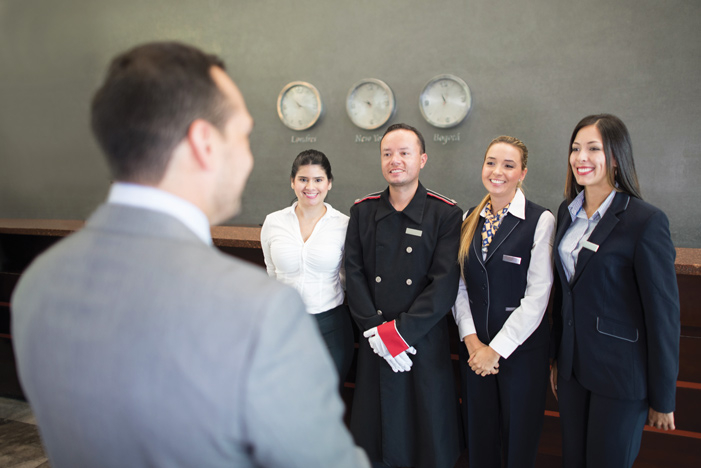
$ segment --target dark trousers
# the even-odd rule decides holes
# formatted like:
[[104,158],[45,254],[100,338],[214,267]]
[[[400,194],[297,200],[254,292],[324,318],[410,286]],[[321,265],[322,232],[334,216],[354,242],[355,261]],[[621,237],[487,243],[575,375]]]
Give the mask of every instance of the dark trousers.
[[543,424],[549,367],[548,362],[547,345],[524,350],[518,349],[507,359],[499,359],[499,374],[482,377],[476,374],[467,365],[468,355],[465,345],[460,345],[460,364],[462,388],[463,414],[469,454],[469,468],[493,467],[497,468],[502,466],[518,468],[534,466]]
[[328,311],[313,315],[315,318],[320,331],[328,350],[338,372],[341,386],[343,386],[352,361],[354,344],[354,338],[349,309],[347,305],[342,304]]
[[610,468],[628,468],[632,466],[640,448],[643,429],[648,413],[648,400],[617,400],[590,392],[579,383],[573,374],[569,380],[558,377],[558,391],[560,418],[563,438],[563,467],[568,468],[581,467]]

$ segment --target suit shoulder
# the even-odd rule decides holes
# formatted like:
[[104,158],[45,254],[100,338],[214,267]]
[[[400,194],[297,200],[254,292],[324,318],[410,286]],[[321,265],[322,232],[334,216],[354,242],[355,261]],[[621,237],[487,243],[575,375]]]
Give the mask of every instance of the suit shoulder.
[[434,199],[439,200],[449,205],[454,206],[458,203],[454,200],[435,191],[430,189],[426,189],[428,197]]
[[372,200],[379,200],[381,196],[382,192],[383,191],[379,191],[377,192],[371,193],[364,196],[355,200],[354,205],[356,205],[360,203]]
[[629,202],[629,208],[631,208],[633,212],[643,214],[649,216],[659,213],[665,214],[662,210],[651,204],[641,199],[637,198],[631,196]]
[[559,219],[564,213],[568,212],[568,207],[570,203],[566,199],[561,202],[561,203],[558,208],[557,213],[557,218]]

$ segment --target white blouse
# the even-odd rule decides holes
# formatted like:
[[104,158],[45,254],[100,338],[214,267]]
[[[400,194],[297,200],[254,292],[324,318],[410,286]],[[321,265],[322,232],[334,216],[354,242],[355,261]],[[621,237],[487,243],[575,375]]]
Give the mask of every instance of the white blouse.
[[343,271],[342,267],[345,238],[349,217],[325,203],[327,210],[323,217],[318,221],[306,242],[302,238],[299,222],[295,212],[296,202],[291,206],[272,213],[266,217],[261,230],[261,243],[268,275],[294,287],[301,295],[309,313],[316,314],[327,311],[342,304],[344,298],[343,285]]

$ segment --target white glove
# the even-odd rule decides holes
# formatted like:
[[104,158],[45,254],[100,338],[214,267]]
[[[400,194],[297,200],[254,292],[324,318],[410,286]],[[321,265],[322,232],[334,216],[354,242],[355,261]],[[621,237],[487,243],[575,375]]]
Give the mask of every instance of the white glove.
[[374,327],[362,333],[364,337],[368,338],[368,342],[375,353],[384,358],[387,356],[391,357],[390,353],[377,332],[377,327]]
[[368,330],[363,333],[364,337],[368,338],[368,342],[375,353],[384,358],[393,370],[395,372],[406,372],[410,370],[413,364],[407,353],[415,355],[417,351],[413,346],[393,358],[377,332],[376,327],[373,328]]
[[409,369],[405,369],[402,365],[400,365],[396,359],[397,358],[394,358],[388,353],[384,358],[386,361],[390,366],[395,373],[399,372],[403,372]]

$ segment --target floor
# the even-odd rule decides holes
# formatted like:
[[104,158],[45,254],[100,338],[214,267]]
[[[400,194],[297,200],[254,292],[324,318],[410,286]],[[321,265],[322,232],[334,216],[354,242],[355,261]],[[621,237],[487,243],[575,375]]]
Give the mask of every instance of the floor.
[[49,468],[49,464],[42,448],[35,420],[28,404],[24,401],[0,397],[0,467],[9,468]]

